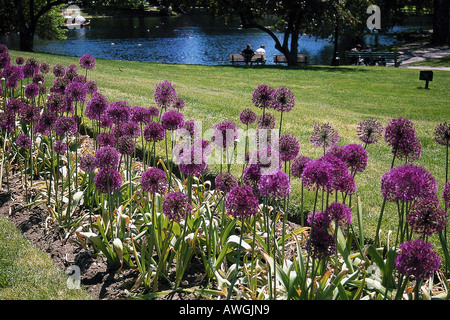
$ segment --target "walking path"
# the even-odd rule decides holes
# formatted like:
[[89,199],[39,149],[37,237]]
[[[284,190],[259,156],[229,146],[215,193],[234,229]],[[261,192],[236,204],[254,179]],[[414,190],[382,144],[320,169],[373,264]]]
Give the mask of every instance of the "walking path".
[[401,63],[400,67],[406,68],[417,69],[441,70],[450,71],[450,67],[438,67],[416,66],[411,66],[408,64],[415,62],[422,61],[431,58],[439,58],[450,55],[450,45],[437,46],[433,46],[429,41],[416,41],[418,42],[405,44],[400,46],[398,50],[401,54],[399,60]]

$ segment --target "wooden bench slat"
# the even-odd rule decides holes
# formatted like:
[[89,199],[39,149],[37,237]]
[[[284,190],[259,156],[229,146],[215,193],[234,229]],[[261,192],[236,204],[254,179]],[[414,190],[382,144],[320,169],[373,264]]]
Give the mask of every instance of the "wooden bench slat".
[[[246,62],[246,61],[245,57],[241,54],[237,53],[239,54],[230,54],[229,57],[230,58],[230,62],[234,63],[237,62]],[[254,54],[251,59],[250,62],[255,63],[265,63],[266,59],[264,54]]]

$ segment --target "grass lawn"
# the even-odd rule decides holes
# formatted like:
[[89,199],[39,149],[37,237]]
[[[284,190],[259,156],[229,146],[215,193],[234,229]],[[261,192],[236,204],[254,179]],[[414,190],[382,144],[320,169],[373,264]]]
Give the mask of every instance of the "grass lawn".
[[38,248],[32,245],[15,227],[2,216],[0,216],[0,237],[1,241],[0,250],[0,300],[70,300],[81,299],[85,300],[90,298],[86,291],[74,289],[68,289],[66,283],[68,276],[64,274],[64,271],[56,267],[51,259]]
[[[175,84],[178,93],[187,103],[183,112],[186,118],[201,121],[203,130],[209,129],[213,125],[227,119],[234,121],[243,129],[239,121],[239,114],[242,109],[248,107],[261,114],[252,104],[251,95],[258,84],[266,84],[275,87],[286,86],[292,90],[296,97],[296,107],[283,116],[283,132],[296,136],[301,143],[301,154],[314,158],[320,156],[322,151],[313,147],[309,140],[314,123],[331,122],[340,135],[339,145],[359,142],[356,133],[356,126],[362,120],[373,117],[379,119],[385,126],[391,118],[405,117],[413,121],[422,144],[422,158],[415,162],[424,166],[436,177],[441,193],[445,177],[445,149],[434,142],[433,131],[438,123],[450,120],[450,94],[448,87],[450,80],[450,72],[436,71],[429,90],[424,90],[424,82],[419,80],[419,71],[401,68],[348,66],[337,67],[311,66],[304,68],[290,68],[279,66],[208,66],[148,63],[104,60],[97,60],[96,68],[89,71],[88,78],[96,81],[100,92],[111,101],[126,100],[132,105],[149,106],[154,104],[153,94],[156,82],[168,80]],[[366,236],[373,238],[381,205],[380,176],[390,168],[392,154],[385,142],[369,146],[370,162],[366,171],[355,177],[364,207]],[[20,55],[26,58],[33,56],[52,65],[59,63],[66,65],[78,63],[78,58],[45,54],[10,51],[12,59]],[[388,204],[382,229],[386,232],[397,220],[395,205]],[[295,205],[300,193],[300,184],[294,180],[291,203]],[[312,203],[312,191],[307,195],[307,202]],[[50,87],[54,76],[49,76],[46,82]],[[276,112],[277,120],[280,113]]]
[[410,65],[415,66],[419,66],[438,67],[450,67],[450,55],[440,58],[432,58],[421,61],[415,62],[410,64]]

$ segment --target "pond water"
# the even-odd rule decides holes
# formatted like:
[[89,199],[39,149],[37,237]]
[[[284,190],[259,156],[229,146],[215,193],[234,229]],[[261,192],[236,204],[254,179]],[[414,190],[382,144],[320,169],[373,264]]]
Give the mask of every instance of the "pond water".
[[[175,17],[114,17],[92,18],[88,27],[77,29],[67,30],[67,40],[57,41],[36,38],[34,47],[35,51],[63,55],[80,56],[88,52],[96,58],[152,62],[210,65],[224,65],[229,64],[229,53],[239,53],[247,44],[251,44],[252,48],[256,49],[263,43],[266,47],[267,64],[274,64],[272,55],[280,53],[274,47],[274,40],[267,33],[254,29],[242,29],[237,21],[226,26],[221,19],[216,19],[207,15],[184,15]],[[311,64],[329,64],[333,55],[333,45],[329,39],[321,39],[303,34],[299,40],[299,53],[309,55]],[[0,42],[5,43],[12,48],[18,48],[17,39],[13,36],[0,38]],[[392,44],[396,40],[390,35],[380,35],[377,40],[381,44]],[[375,41],[373,36],[369,36],[366,40],[369,44]],[[276,33],[279,39],[283,39],[281,33]]]

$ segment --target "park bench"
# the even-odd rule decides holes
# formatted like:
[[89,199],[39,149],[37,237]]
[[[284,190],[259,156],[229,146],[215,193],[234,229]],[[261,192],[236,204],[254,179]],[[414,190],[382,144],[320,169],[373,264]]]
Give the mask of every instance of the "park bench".
[[[275,54],[274,57],[274,61],[276,64],[281,63],[287,63],[287,59],[286,59],[285,55],[279,54]],[[308,56],[300,54],[298,54],[297,57],[297,61],[299,64],[303,64],[306,65],[309,61]]]
[[356,64],[359,64],[361,59],[364,61],[368,61],[368,65],[374,65],[376,64],[386,66],[386,60],[394,60],[394,67],[399,67],[400,63],[398,60],[400,54],[397,52],[374,52],[354,51],[346,51],[345,53],[347,60],[356,59]]
[[[230,62],[235,63],[245,63],[246,61],[246,57],[243,55],[239,53],[237,54],[229,54]],[[265,64],[266,59],[264,54],[255,54],[251,56],[249,62],[254,63],[260,64]]]

